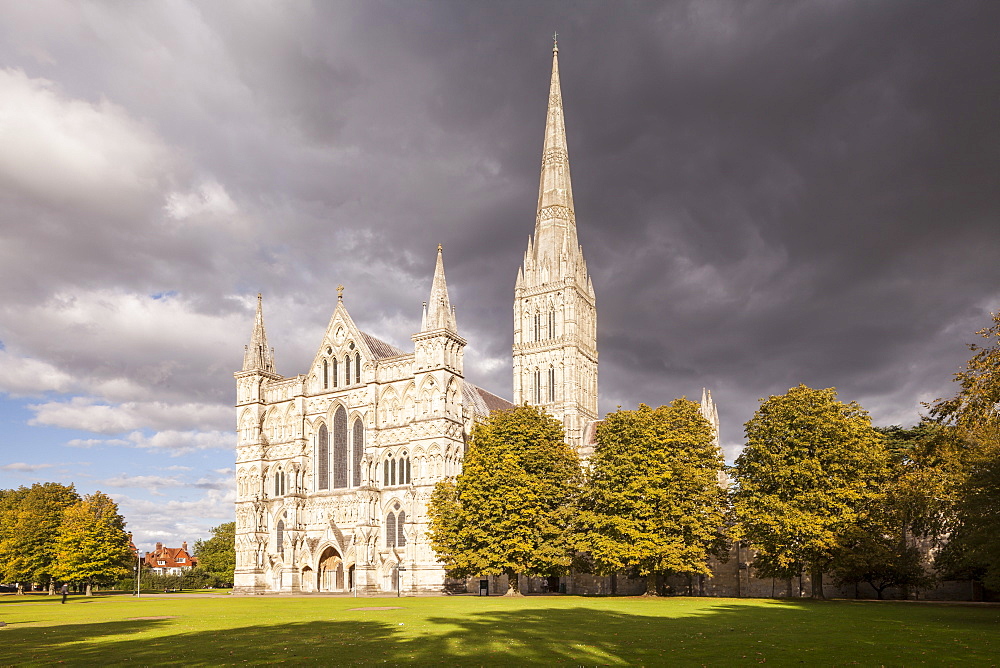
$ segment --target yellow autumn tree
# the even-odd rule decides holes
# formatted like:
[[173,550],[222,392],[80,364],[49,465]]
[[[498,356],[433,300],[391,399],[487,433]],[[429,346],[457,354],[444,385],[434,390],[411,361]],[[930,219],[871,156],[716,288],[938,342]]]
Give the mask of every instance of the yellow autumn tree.
[[86,594],[91,596],[93,585],[110,583],[128,575],[133,556],[124,518],[119,514],[117,504],[104,493],[97,491],[68,508],[64,512],[55,551],[57,559],[53,571],[55,576],[61,580],[86,584]]

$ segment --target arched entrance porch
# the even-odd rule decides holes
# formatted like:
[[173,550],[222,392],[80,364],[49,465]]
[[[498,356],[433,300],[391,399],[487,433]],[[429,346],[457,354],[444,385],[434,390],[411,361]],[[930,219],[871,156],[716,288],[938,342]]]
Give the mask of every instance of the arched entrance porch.
[[328,547],[321,553],[317,575],[317,589],[322,592],[345,591],[345,568],[343,560],[338,551],[332,547]]

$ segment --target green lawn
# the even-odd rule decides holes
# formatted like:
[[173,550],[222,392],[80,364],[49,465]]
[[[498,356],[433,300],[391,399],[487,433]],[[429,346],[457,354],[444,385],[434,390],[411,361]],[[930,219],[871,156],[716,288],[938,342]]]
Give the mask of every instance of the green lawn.
[[[0,620],[8,624],[0,630],[0,665],[150,665],[359,664],[490,665],[703,665],[726,666],[762,663],[784,665],[995,665],[1000,657],[1000,607],[918,603],[830,602],[695,598],[644,599],[640,598],[528,597],[518,599],[465,597],[405,598],[187,598],[171,595],[136,599],[126,596],[73,597],[63,606],[57,596],[0,596]],[[368,606],[402,606],[392,610],[349,610]]]

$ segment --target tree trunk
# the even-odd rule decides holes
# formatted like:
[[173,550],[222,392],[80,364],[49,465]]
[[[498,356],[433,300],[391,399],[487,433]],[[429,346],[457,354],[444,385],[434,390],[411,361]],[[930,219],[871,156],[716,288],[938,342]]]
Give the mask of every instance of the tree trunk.
[[823,591],[823,572],[821,568],[815,565],[812,569],[811,574],[812,598],[821,600],[826,598]]
[[646,576],[646,591],[643,596],[652,597],[660,596],[657,590],[657,574],[651,573]]
[[519,597],[524,595],[520,591],[519,584],[518,573],[508,570],[506,574],[508,578],[508,591],[503,595],[510,597]]
[[93,594],[92,590],[92,586],[90,582],[89,581],[86,585],[86,590],[85,595],[88,596],[92,596]]

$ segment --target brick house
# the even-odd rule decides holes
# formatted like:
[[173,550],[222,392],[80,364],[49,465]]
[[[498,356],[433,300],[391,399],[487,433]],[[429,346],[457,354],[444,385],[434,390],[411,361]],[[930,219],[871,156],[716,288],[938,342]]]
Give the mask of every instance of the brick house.
[[145,563],[153,573],[161,575],[180,575],[197,564],[197,559],[189,555],[187,542],[183,542],[181,548],[173,548],[165,547],[158,541],[154,551],[145,553]]

